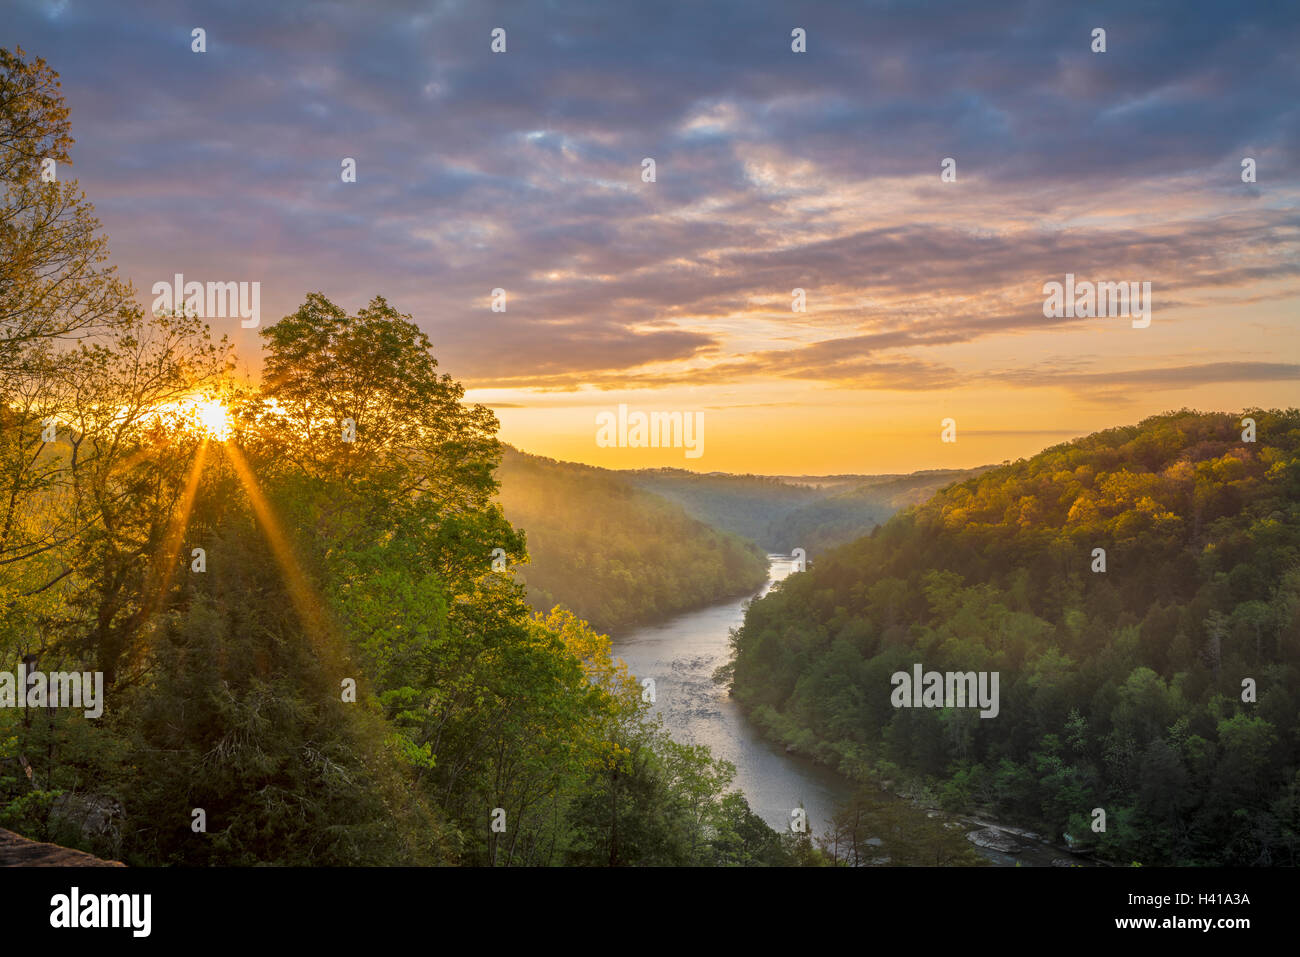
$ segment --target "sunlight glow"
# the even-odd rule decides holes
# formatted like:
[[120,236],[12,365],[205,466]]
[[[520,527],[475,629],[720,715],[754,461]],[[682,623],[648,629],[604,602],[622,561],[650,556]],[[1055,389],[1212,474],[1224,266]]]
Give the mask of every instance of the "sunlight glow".
[[165,602],[178,566],[187,563],[187,557],[177,562],[177,557],[182,555],[182,547],[201,478],[210,442],[205,438],[198,447],[181,498],[168,526],[166,534],[158,553],[155,566],[157,570],[151,587],[146,590],[144,606],[147,610],[146,617],[151,617]]
[[324,605],[294,555],[289,538],[275,515],[250,466],[234,442],[233,443],[226,447],[230,462],[249,499],[250,505],[284,577],[290,599],[309,638],[314,642],[318,654],[324,653],[328,628]]
[[162,405],[156,409],[156,416],[170,427],[192,430],[203,438],[225,443],[232,435],[232,425],[227,407],[218,399],[195,395],[188,398]]
[[219,442],[224,442],[230,437],[231,425],[227,409],[219,400],[211,399],[197,401],[194,405],[194,413],[200,428],[210,437]]

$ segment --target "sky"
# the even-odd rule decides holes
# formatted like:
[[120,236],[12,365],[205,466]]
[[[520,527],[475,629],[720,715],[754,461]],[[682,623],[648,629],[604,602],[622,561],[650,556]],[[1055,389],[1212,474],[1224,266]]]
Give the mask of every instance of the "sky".
[[[499,415],[502,439],[535,454],[617,468],[656,466],[780,475],[897,472],[995,463],[1168,410],[1296,406],[1300,368],[1300,7],[1293,3],[963,3],[585,2],[494,3],[6,1],[0,44],[45,58],[61,75],[74,135],[73,170],[109,236],[112,259],[148,307],[155,281],[260,282],[262,326],[294,311],[313,290],[354,311],[379,294],[427,331],[441,368]],[[1079,281],[1151,283],[1151,321],[1044,316],[1045,285],[1069,274]],[[601,446],[596,416],[619,408],[681,414],[703,424],[699,451]],[[258,331],[219,317],[250,377],[260,370]],[[356,160],[356,182],[343,182],[343,158]],[[505,289],[505,312],[492,310],[492,290]],[[1255,182],[1242,182],[1244,158],[1254,159]],[[792,309],[795,288],[805,290],[806,312]],[[953,419],[956,441],[942,441],[943,420]],[[505,52],[491,50],[496,28],[505,30]]]

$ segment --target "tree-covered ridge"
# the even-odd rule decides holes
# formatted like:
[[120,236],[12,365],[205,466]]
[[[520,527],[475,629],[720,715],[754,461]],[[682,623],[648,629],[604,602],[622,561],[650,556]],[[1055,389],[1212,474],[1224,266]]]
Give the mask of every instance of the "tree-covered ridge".
[[497,474],[501,485],[499,500],[509,521],[526,535],[529,561],[515,572],[527,585],[530,605],[542,611],[561,603],[601,631],[620,630],[715,601],[756,590],[766,580],[767,560],[762,550],[735,535],[715,529],[687,515],[680,506],[634,485],[621,473],[530,455],[506,448]]
[[777,477],[712,473],[701,474],[674,468],[639,469],[629,473],[630,480],[641,487],[681,505],[688,514],[716,528],[731,532],[756,543],[762,548],[775,549],[780,546],[770,536],[770,527],[774,520],[827,494],[809,485],[796,484]]
[[717,528],[745,537],[767,550],[785,552],[802,547],[809,557],[816,557],[829,547],[850,541],[867,532],[905,506],[922,501],[939,488],[976,471],[924,471],[903,475],[765,476],[690,472],[682,469],[664,468],[636,470],[627,474],[633,483],[680,504],[691,515]]
[[[1251,409],[1237,415],[1177,412],[1068,443],[955,485],[788,579],[752,606],[734,641],[734,691],[770,733],[858,777],[911,775],[952,807],[975,807],[1064,834],[1114,860],[1149,863],[1296,864],[1300,857],[1300,411]],[[929,671],[1000,671],[1002,709],[994,720],[963,709],[895,709],[890,702],[890,676],[919,662]],[[1106,831],[1091,830],[1094,808],[1107,812]],[[1256,442],[1243,441],[1245,416],[1256,422]]]
[[887,520],[902,508],[925,501],[939,488],[965,478],[981,470],[933,470],[898,476],[876,476],[859,480],[784,515],[770,523],[767,534],[774,547],[786,551],[802,546],[810,559],[818,559],[829,549],[856,540]]

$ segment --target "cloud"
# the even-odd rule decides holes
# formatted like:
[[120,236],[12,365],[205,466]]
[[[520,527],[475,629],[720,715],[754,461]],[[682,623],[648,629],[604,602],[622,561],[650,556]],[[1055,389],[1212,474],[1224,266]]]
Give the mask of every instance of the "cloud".
[[1124,389],[1151,391],[1183,389],[1216,383],[1237,382],[1276,382],[1300,379],[1300,363],[1233,361],[1179,366],[1081,373],[1077,372],[1018,370],[990,374],[988,378],[1022,387],[1065,386],[1077,392]]
[[[8,33],[62,72],[76,139],[74,168],[109,231],[114,258],[141,289],[178,271],[201,278],[262,280],[264,315],[289,314],[312,288],[354,308],[379,292],[423,323],[445,368],[471,386],[620,389],[772,379],[819,381],[841,388],[941,389],[967,379],[943,350],[993,336],[1050,334],[1062,326],[1041,317],[1041,284],[1072,272],[1082,278],[1152,281],[1158,316],[1224,294],[1266,302],[1294,294],[1300,261],[1300,114],[1294,109],[1300,24],[1282,5],[1231,9],[1195,1],[1168,12],[1115,1],[1070,11],[1032,2],[921,7],[909,2],[782,4],[760,0],[613,6],[600,2],[429,4],[297,3],[70,2],[61,6],[19,2]],[[1260,184],[1240,183],[1240,157],[1258,159]],[[489,29],[507,27],[508,53],[489,53]],[[790,53],[790,28],[808,29],[809,53]],[[1108,53],[1089,53],[1090,30],[1107,27]],[[939,159],[957,159],[958,183],[939,182]],[[508,289],[508,312],[487,311],[492,288]],[[789,312],[793,287],[808,290],[809,313]],[[189,30],[205,27],[209,53],[190,52]],[[342,157],[357,159],[358,183],[339,182]],[[657,159],[657,183],[640,181],[643,157]]]

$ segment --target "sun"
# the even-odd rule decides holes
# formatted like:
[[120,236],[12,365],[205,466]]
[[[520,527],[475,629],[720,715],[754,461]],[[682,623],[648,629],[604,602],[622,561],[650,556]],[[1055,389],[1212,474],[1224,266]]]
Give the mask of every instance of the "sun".
[[157,421],[167,427],[201,434],[205,439],[225,442],[230,438],[233,430],[230,414],[226,405],[217,398],[206,398],[199,395],[191,396],[161,405],[155,411]]
[[224,404],[215,399],[203,399],[195,402],[193,406],[195,418],[200,428],[211,438],[222,443],[229,438],[231,431],[231,424],[228,411]]

